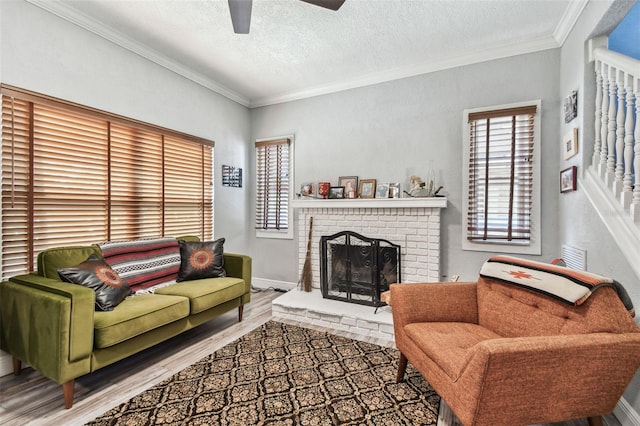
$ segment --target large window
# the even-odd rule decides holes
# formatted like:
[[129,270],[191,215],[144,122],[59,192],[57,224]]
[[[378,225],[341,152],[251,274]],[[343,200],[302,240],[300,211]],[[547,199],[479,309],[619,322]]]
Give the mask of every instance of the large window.
[[519,253],[540,254],[539,197],[539,117],[540,101],[529,103],[465,111],[465,124],[467,129],[466,152],[466,230],[463,242],[464,249]]
[[213,143],[201,139],[13,88],[2,86],[2,276],[7,277],[33,270],[35,256],[44,249],[55,246],[92,244],[101,241],[166,236],[197,235],[205,240],[213,237],[212,172]]
[[256,161],[256,199],[255,226],[258,237],[285,238],[292,238],[292,227],[290,226],[289,201],[291,197],[292,179],[291,167],[292,147],[292,137],[269,139],[256,141],[255,145]]

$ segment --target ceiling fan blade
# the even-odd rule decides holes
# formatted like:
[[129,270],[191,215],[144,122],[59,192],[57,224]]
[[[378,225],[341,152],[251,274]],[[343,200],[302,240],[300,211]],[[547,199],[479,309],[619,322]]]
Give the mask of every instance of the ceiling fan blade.
[[318,6],[336,11],[340,8],[345,1],[346,0],[300,0],[317,6]]
[[252,0],[228,0],[229,9],[235,34],[248,34],[249,32],[251,18],[252,4]]

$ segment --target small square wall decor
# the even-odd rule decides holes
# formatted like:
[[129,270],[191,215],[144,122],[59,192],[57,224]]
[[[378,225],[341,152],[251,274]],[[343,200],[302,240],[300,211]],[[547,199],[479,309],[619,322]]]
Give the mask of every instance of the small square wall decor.
[[578,153],[578,128],[574,128],[563,137],[562,145],[562,149],[564,154],[564,159],[566,160],[572,157]]

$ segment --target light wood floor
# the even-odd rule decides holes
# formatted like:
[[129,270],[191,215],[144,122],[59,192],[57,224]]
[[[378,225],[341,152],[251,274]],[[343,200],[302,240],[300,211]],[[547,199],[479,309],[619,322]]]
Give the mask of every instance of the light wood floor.
[[[93,373],[77,379],[74,406],[69,410],[64,409],[61,386],[42,376],[31,368],[25,368],[20,376],[8,375],[0,378],[0,425],[81,425],[181,370],[261,325],[272,318],[271,301],[282,294],[269,289],[252,295],[252,301],[245,308],[243,322],[237,323],[237,310],[230,312],[154,347]],[[350,333],[339,333],[345,336],[385,346],[393,346],[392,342],[368,338]],[[586,420],[554,424],[554,426],[587,426]],[[604,422],[610,426],[621,426],[614,416],[608,416]],[[291,323],[337,334],[337,331],[301,323]]]

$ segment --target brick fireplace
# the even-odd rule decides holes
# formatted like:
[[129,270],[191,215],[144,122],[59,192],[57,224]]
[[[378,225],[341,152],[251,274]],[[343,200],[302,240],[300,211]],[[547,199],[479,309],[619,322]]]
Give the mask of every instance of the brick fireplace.
[[397,199],[317,200],[294,200],[292,204],[297,213],[298,257],[298,270],[302,271],[306,255],[309,226],[309,219],[313,216],[311,263],[313,292],[307,293],[295,289],[273,302],[273,316],[314,323],[326,327],[333,327],[381,338],[394,338],[389,310],[373,314],[374,308],[361,306],[355,312],[352,304],[322,298],[320,290],[320,238],[343,231],[351,231],[374,238],[384,239],[400,245],[402,261],[401,270],[402,282],[435,282],[440,280],[440,212],[447,204],[446,198],[403,198]]

